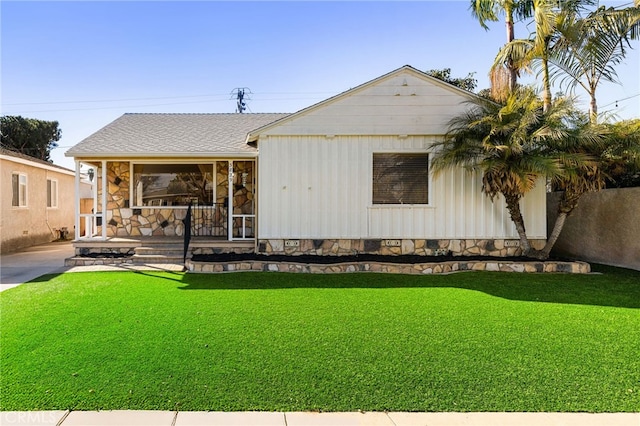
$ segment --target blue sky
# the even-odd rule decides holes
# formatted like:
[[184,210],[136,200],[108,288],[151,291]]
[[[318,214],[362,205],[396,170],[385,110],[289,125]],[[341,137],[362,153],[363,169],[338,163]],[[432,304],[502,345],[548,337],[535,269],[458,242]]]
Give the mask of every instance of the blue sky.
[[[60,122],[63,138],[52,154],[54,163],[73,168],[73,160],[63,156],[66,150],[126,112],[235,112],[235,102],[229,94],[237,87],[248,87],[252,93],[248,106],[250,112],[294,112],[407,64],[422,70],[451,68],[454,76],[463,77],[474,71],[481,90],[489,85],[486,75],[494,57],[505,38],[503,23],[492,24],[489,31],[484,31],[468,12],[468,1],[352,2],[258,2],[82,1],[58,2],[7,1],[0,2],[1,26],[1,115],[16,115]],[[640,58],[637,44],[618,71],[623,85],[602,84],[598,90],[600,109],[617,112],[620,118],[640,118]],[[521,24],[516,30],[516,37],[525,37],[530,31]],[[625,2],[602,2],[617,5]]]

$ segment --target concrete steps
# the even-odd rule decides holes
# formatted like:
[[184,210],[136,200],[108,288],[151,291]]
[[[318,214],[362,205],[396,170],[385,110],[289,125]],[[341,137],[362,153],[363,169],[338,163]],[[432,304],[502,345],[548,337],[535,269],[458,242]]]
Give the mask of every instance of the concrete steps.
[[[134,264],[179,264],[183,263],[183,244],[161,243],[158,244],[148,244],[134,248],[134,255],[130,258]],[[187,259],[191,258],[191,253],[187,253]]]

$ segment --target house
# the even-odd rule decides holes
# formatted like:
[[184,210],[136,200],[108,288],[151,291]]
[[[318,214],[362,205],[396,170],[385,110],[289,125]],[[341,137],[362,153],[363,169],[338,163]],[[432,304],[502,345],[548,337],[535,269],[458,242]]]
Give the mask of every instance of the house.
[[[476,96],[408,66],[403,67],[293,114],[125,114],[69,150],[66,155],[75,157],[78,173],[83,165],[96,169],[97,192],[92,214],[78,214],[76,225],[86,220],[86,234],[75,233],[77,253],[124,251],[148,241],[183,237],[188,204],[192,204],[191,242],[193,252],[252,251],[260,253],[334,255],[361,253],[434,255],[449,252],[460,255],[485,254],[504,256],[518,253],[518,236],[502,200],[492,201],[482,194],[480,176],[460,169],[434,176],[429,172],[430,146],[444,135],[450,118],[466,109],[465,101]],[[541,184],[521,201],[529,237],[540,245],[546,239],[545,188]]]
[[74,223],[74,201],[75,175],[73,171],[33,157],[0,147],[1,190],[2,198],[0,213],[1,252],[5,253],[34,245],[72,236]]

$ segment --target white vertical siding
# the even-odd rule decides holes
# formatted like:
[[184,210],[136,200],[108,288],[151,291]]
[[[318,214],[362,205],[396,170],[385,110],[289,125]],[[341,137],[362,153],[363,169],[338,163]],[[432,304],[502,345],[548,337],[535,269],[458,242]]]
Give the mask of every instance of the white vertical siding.
[[472,95],[456,89],[430,77],[426,77],[410,70],[405,70],[382,79],[371,85],[355,89],[347,94],[308,112],[297,116],[261,133],[263,135],[340,134],[358,135],[367,134],[444,134],[447,129],[447,124],[451,117],[467,109],[464,104]]
[[[481,184],[480,177],[461,170],[448,170],[430,180],[430,206],[371,206],[372,182],[372,156],[374,152],[394,151],[425,152],[433,139],[429,137],[410,136],[405,138],[390,136],[271,136],[259,142],[259,238],[354,238],[518,238],[501,197],[492,201],[480,192]],[[546,233],[545,204],[544,182],[540,182],[536,189],[523,200],[522,207],[529,236],[533,238],[546,238]]]

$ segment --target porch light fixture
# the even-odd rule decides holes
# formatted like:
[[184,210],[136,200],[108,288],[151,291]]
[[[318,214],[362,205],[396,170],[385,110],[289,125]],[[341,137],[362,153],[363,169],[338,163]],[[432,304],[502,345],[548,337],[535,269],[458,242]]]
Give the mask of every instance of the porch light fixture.
[[95,174],[95,172],[93,168],[89,168],[91,169],[88,169],[87,173],[90,181],[92,182]]

